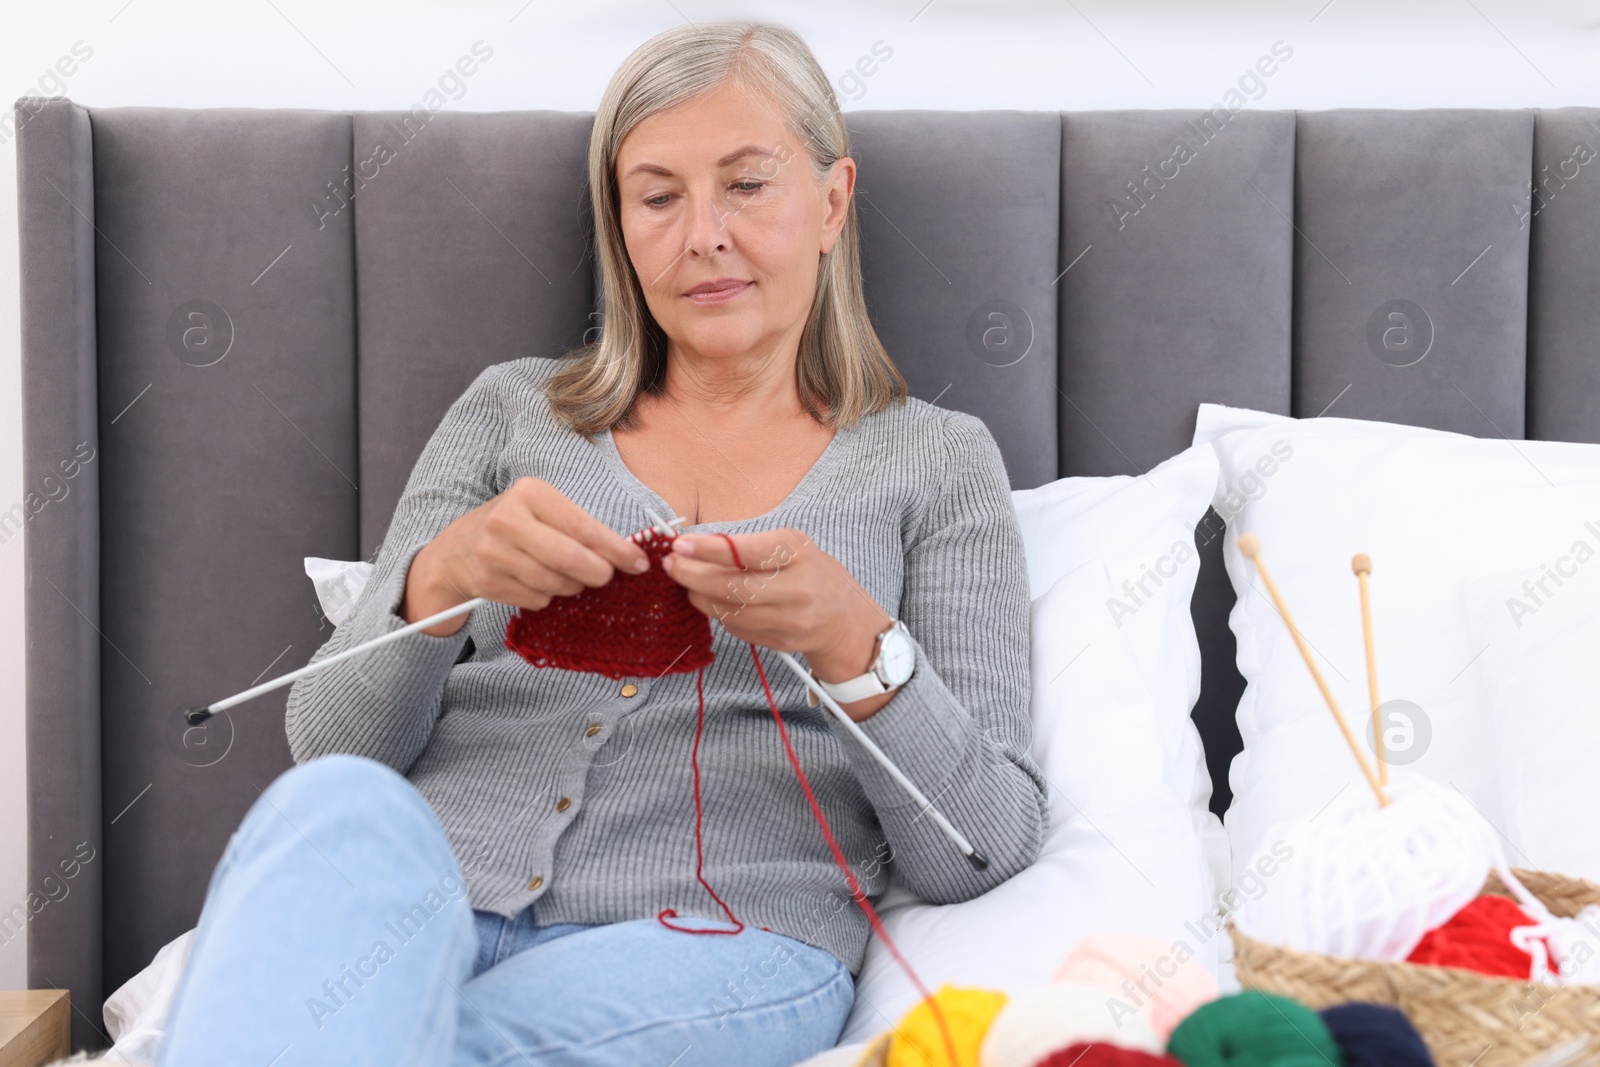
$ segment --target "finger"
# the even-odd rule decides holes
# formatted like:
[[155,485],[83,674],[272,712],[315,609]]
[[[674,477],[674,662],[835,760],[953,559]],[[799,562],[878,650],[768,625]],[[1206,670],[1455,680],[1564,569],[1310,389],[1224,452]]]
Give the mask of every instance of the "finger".
[[722,605],[727,609],[741,608],[759,602],[770,604],[781,603],[787,590],[773,585],[772,580],[754,572],[742,572],[732,567],[669,556],[664,563],[668,575],[694,595],[698,594]]
[[[575,594],[566,592],[551,592],[542,588],[517,583],[508,585],[504,596],[493,598],[498,602],[507,604],[530,611],[538,611],[548,606],[554,601]],[[575,592],[581,592],[583,588],[580,584]]]
[[611,563],[559,530],[543,522],[515,497],[488,514],[484,521],[485,542],[480,550],[496,568],[520,573],[523,581],[534,585],[531,568],[547,568],[577,583],[593,586],[603,585],[611,579],[614,569]]
[[744,569],[772,571],[793,560],[807,539],[800,531],[791,528],[732,536],[733,546],[722,536],[706,534],[683,534],[673,542],[673,554],[733,567],[742,564]]
[[688,589],[714,595],[727,596],[745,574],[732,566],[675,555],[669,555],[663,559],[663,568],[674,581]]
[[691,591],[688,595],[692,606],[706,616],[726,624],[740,616],[746,605],[740,602],[730,602],[710,597],[705,594]]
[[641,573],[648,568],[649,561],[642,548],[630,539],[613,531],[569,499],[553,486],[530,479],[531,487],[524,491],[531,511],[541,521],[555,528],[591,550],[615,567],[627,572]]
[[780,651],[797,651],[782,628],[771,625],[771,617],[753,613],[753,605],[741,602],[730,603],[713,599],[697,592],[689,592],[689,598],[692,606],[742,640]]
[[[492,588],[499,582],[505,582],[509,588],[528,588],[547,595],[572,595],[582,591],[587,584],[575,577],[551,567],[529,552],[520,537],[492,542],[483,547],[476,562],[480,576],[478,585],[486,590]],[[600,567],[607,571],[611,569],[608,564],[594,557]]]
[[592,588],[608,584],[615,572],[615,566],[596,552],[555,527],[536,522],[514,543],[526,560]]
[[691,591],[688,595],[691,605],[709,618],[717,620],[725,625],[740,617],[748,605],[741,601],[730,601],[709,596],[703,593]]
[[547,605],[553,597],[571,595],[584,590],[582,583],[555,573],[522,555],[503,551],[492,551],[483,553],[472,565],[478,576],[474,584],[478,594],[498,603],[537,610]]

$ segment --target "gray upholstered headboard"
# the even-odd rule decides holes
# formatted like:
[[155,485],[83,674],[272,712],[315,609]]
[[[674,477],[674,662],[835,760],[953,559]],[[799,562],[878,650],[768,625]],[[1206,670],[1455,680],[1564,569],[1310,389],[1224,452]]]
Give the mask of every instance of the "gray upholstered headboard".
[[[480,114],[86,108],[64,100],[18,105],[26,426],[30,887],[77,858],[69,894],[31,919],[30,983],[73,989],[78,1043],[92,1043],[101,999],[195,921],[212,866],[256,793],[289,764],[279,692],[187,739],[178,712],[304,662],[329,633],[301,569],[301,557],[366,558],[376,549],[414,458],[445,409],[484,365],[529,355],[557,357],[593,326],[594,288],[582,164],[590,117],[550,112]],[[1600,169],[1600,111],[1100,112],[853,112],[868,295],[876,325],[918,396],[982,416],[1001,444],[1016,488],[1064,475],[1137,473],[1186,446],[1200,401],[1410,422],[1481,435],[1600,441]],[[1197,531],[1205,562],[1194,606],[1206,664],[1199,720],[1221,803],[1237,736],[1230,718],[1239,687],[1215,526]],[[1393,309],[1408,311],[1427,356],[1415,364],[1381,344]]]

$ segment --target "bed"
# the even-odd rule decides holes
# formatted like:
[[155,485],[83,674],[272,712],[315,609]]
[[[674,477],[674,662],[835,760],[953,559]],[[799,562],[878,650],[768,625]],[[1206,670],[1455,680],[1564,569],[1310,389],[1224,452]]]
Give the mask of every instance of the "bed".
[[[29,885],[65,884],[30,920],[29,985],[72,990],[75,1048],[101,1048],[101,1001],[196,920],[212,866],[258,791],[289,765],[280,693],[196,736],[180,712],[301,664],[331,631],[300,571],[305,557],[358,560],[374,554],[413,460],[445,409],[485,365],[525,356],[557,357],[597,325],[583,169],[589,114],[111,108],[27,99],[17,102],[27,501],[0,521],[27,530]],[[867,294],[875,324],[917,396],[982,417],[1002,447],[1014,489],[1067,475],[1138,474],[1188,445],[1202,401],[1306,417],[1331,412],[1487,436],[1600,442],[1600,301],[1600,182],[1574,147],[1600,144],[1600,110],[1230,111],[1033,112],[852,111]],[[1227,807],[1239,680],[1214,516],[1194,531],[1203,564],[1192,608],[1205,663],[1197,721],[1220,812]],[[1429,358],[1406,365],[1384,332],[1400,322]]]

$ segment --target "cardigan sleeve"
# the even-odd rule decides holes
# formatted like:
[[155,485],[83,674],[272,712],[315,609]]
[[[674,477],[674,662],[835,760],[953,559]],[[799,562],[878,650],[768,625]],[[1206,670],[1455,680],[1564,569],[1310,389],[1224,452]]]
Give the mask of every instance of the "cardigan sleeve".
[[[297,763],[335,752],[372,758],[404,773],[426,748],[440,712],[445,681],[469,638],[467,624],[443,638],[418,631],[295,682],[287,702],[286,727],[291,753]],[[498,460],[509,430],[500,384],[505,363],[488,367],[450,407],[414,465],[375,562],[374,570],[346,618],[312,658],[312,663],[407,625],[399,614],[409,569],[414,556],[456,518],[497,495]]]
[[1049,823],[1047,782],[1031,756],[1030,606],[1023,547],[999,447],[979,418],[951,412],[944,425],[945,471],[906,554],[900,617],[917,647],[912,678],[860,726],[989,862],[988,870],[977,872],[922,808],[838,722],[829,719],[880,819],[900,881],[924,901],[949,904],[977,897],[1035,862]]

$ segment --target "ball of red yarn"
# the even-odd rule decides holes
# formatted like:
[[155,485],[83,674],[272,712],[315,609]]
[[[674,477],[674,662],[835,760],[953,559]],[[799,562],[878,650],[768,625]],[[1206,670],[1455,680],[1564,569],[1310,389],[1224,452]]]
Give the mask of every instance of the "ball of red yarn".
[[1076,1044],[1052,1053],[1032,1067],[1184,1067],[1179,1061],[1169,1056],[1159,1055],[1121,1047],[1114,1044],[1096,1042]]
[[[1514,927],[1536,925],[1534,921],[1512,900],[1504,896],[1485,894],[1474,899],[1442,925],[1427,933],[1407,958],[1410,963],[1463,969],[1487,975],[1508,977],[1525,981],[1531,978],[1532,956],[1512,944],[1509,934]],[[1555,963],[1551,959],[1551,971],[1556,971]]]

